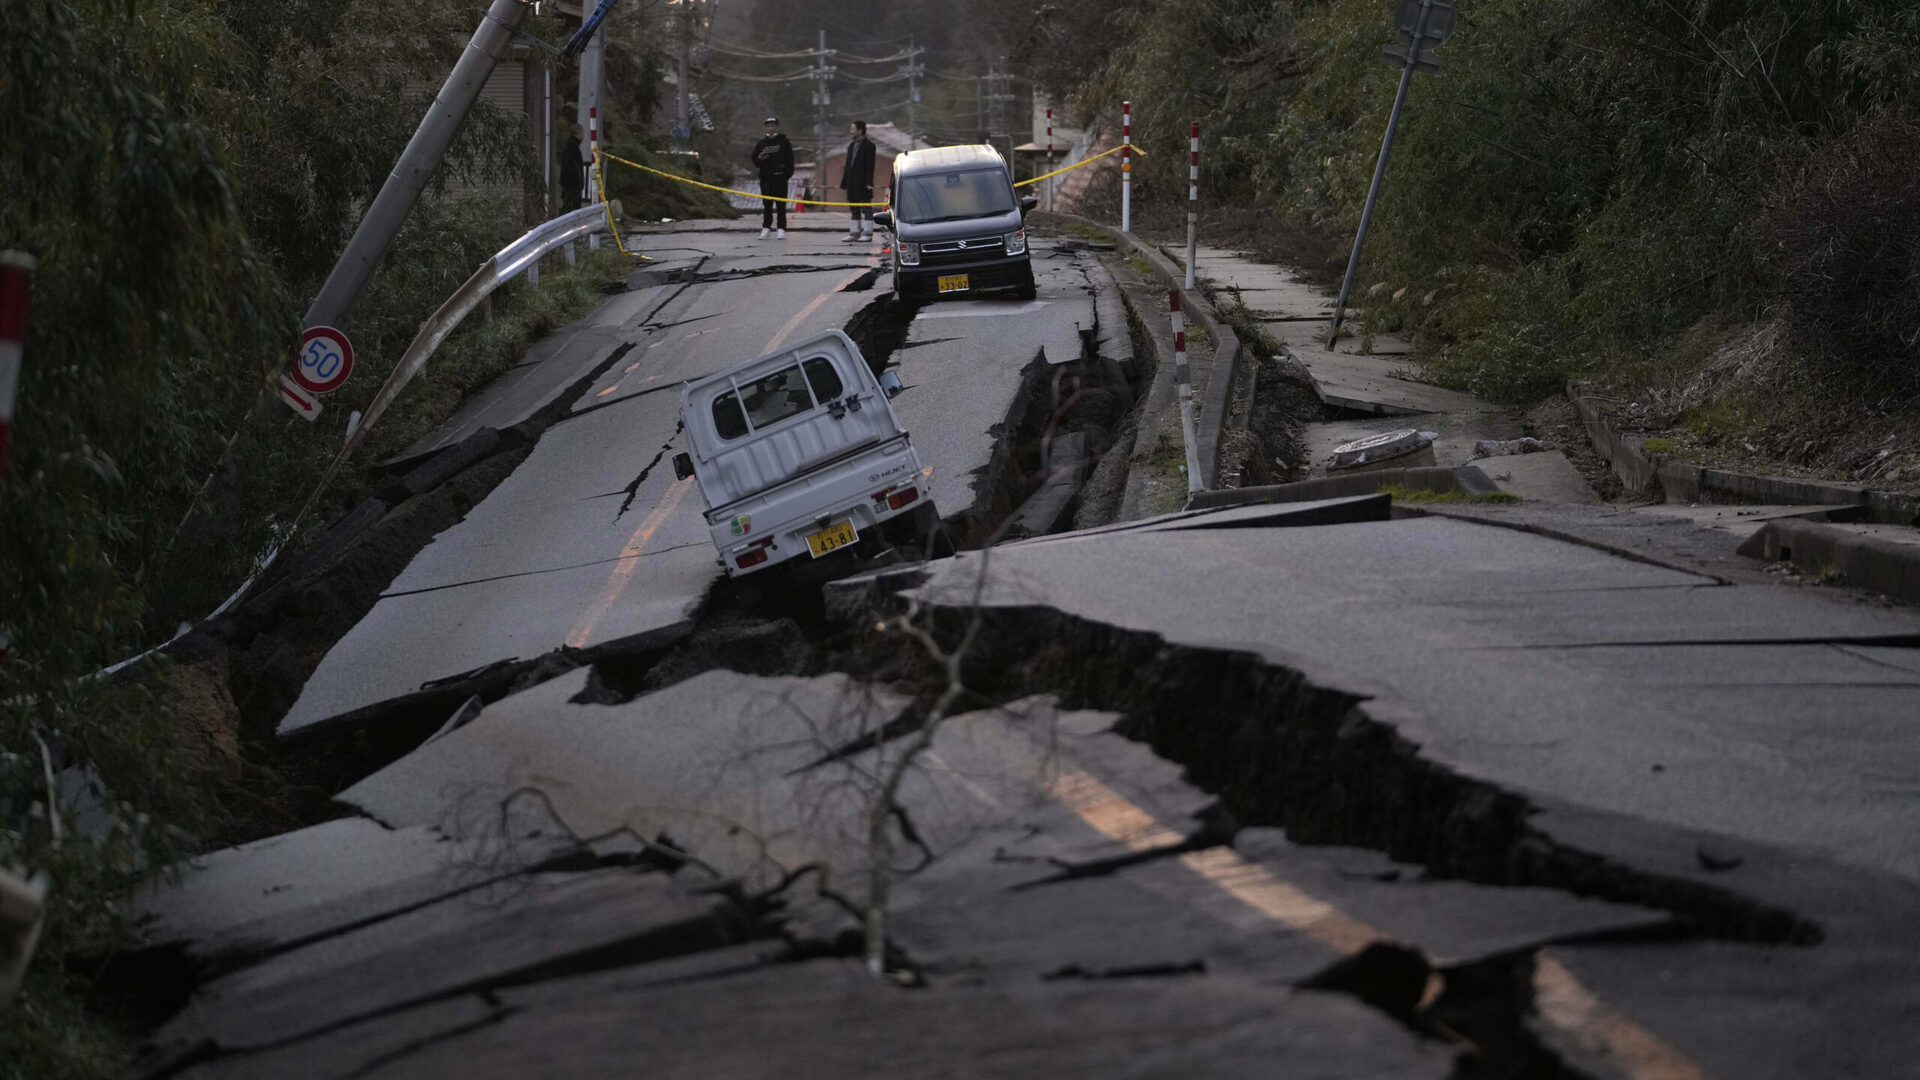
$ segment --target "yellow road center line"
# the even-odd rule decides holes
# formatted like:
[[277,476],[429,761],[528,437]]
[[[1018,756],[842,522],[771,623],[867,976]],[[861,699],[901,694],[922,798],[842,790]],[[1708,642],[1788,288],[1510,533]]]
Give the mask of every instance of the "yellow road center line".
[[817,296],[786,322],[768,342],[761,351],[767,353],[775,350],[810,316],[833,295],[868,272],[862,269],[841,280],[839,284]]
[[[1542,1019],[1583,1046],[1605,1054],[1623,1067],[1630,1080],[1712,1080],[1711,1075],[1679,1051],[1599,999],[1547,951],[1536,956],[1534,980],[1536,1008]],[[1179,861],[1195,874],[1266,917],[1350,956],[1374,942],[1393,940],[1391,936],[1349,916],[1279,877],[1268,866],[1250,861],[1226,846],[1185,853]],[[1153,816],[1087,773],[1065,768],[1050,784],[1051,793],[1096,831],[1137,851],[1173,845],[1186,838],[1158,822]]]
[[[610,574],[606,584],[584,618],[575,626],[566,639],[567,645],[577,648],[584,647],[598,624],[618,601],[630,582],[645,548],[659,528],[671,515],[691,485],[691,481],[676,481],[669,489],[660,504],[643,520],[622,551]],[[853,273],[811,301],[783,325],[761,351],[772,352],[794,332],[802,323],[834,294],[868,272],[864,270]],[[598,395],[603,396],[617,387],[618,383]]]
[[691,486],[691,482],[682,480],[671,485],[662,501],[641,523],[625,546],[598,598],[567,638],[567,645],[577,648],[585,645],[599,622],[612,608],[626,588],[644,550],[658,529],[672,513]]
[[1533,984],[1536,1010],[1549,1025],[1568,1034],[1586,1049],[1607,1054],[1636,1080],[1711,1080],[1710,1075],[1680,1052],[1592,994],[1558,959],[1544,950],[1535,959]]

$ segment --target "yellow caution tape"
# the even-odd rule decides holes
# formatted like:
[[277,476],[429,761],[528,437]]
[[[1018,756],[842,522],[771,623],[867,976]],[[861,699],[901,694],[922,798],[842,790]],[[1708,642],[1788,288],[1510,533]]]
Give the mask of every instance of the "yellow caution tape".
[[[595,151],[598,156],[639,170],[682,183],[712,191],[756,199],[769,199],[789,204],[846,208],[855,207],[888,207],[887,202],[840,202],[772,196],[709,184],[631,161],[600,151]],[[1136,145],[1130,147],[1123,145],[1089,157],[1066,167],[1035,177],[1014,183],[1015,188],[1028,186],[1061,174],[1083,167],[1108,156],[1130,148],[1135,155],[1144,157],[1145,153]],[[602,169],[600,178],[601,198],[605,201],[604,177]],[[622,252],[627,253],[623,245]]]
[[837,207],[887,207],[887,202],[838,202],[801,199],[778,196],[771,196],[708,184],[668,172],[643,165],[602,152],[604,157],[636,169],[704,189],[756,199],[766,199],[798,205]]
[[[1086,158],[1069,166],[1035,177],[1015,183],[1015,187],[1028,186],[1072,170],[1086,166],[1100,159],[1130,147],[1123,145]],[[1145,156],[1143,151],[1136,145],[1131,147],[1134,154],[1140,156]]]
[[[604,169],[596,168],[595,173],[600,201],[605,208],[610,231],[618,249],[622,255],[646,261],[653,261],[650,257],[627,249],[619,233],[611,202],[606,198]],[[595,150],[596,157],[602,156],[600,152]]]

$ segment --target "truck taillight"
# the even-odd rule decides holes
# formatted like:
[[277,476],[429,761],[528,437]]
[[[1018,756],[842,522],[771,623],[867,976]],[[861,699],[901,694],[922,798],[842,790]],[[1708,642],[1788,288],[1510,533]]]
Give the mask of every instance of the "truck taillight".
[[914,502],[918,499],[919,495],[918,489],[910,487],[887,496],[887,504],[892,509],[897,510]]
[[766,548],[762,547],[756,547],[751,550],[745,552],[736,557],[736,565],[743,570],[767,561],[768,555]]

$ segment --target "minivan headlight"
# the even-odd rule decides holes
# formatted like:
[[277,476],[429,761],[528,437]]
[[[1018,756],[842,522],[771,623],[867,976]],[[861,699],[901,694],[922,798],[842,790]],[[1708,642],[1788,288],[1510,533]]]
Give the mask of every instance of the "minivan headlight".
[[898,241],[897,246],[901,265],[919,265],[921,244],[915,242]]
[[1003,235],[1005,250],[1008,255],[1015,255],[1025,253],[1027,249],[1026,238],[1024,229]]

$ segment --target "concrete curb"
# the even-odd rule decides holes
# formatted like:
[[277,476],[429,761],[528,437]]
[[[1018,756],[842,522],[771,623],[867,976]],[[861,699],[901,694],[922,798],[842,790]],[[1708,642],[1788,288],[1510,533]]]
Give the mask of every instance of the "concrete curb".
[[1188,504],[1187,509],[1205,509],[1253,504],[1313,501],[1372,494],[1389,485],[1436,493],[1497,494],[1500,490],[1477,466],[1468,465],[1455,468],[1433,467],[1370,470],[1349,475],[1317,478],[1288,484],[1207,491],[1196,493]]
[[1211,490],[1217,486],[1219,452],[1231,389],[1237,373],[1242,346],[1234,330],[1218,314],[1198,289],[1188,290],[1183,287],[1184,273],[1166,256],[1147,243],[1116,228],[1074,214],[1040,212],[1035,215],[1097,229],[1111,235],[1122,254],[1140,254],[1167,288],[1180,291],[1184,308],[1204,327],[1214,341],[1208,384],[1200,405],[1197,423],[1203,488]]
[[1837,574],[1850,584],[1873,590],[1900,601],[1920,605],[1920,547],[1853,533],[1834,526],[1797,519],[1780,519],[1769,522],[1737,548],[1738,555],[1769,561],[1789,561],[1802,570],[1814,574]]
[[1638,444],[1614,431],[1598,399],[1577,383],[1569,381],[1565,390],[1596,451],[1609,461],[1613,471],[1631,492],[1642,493],[1660,487],[1670,502],[1693,502],[1716,496],[1745,502],[1774,505],[1863,506],[1872,521],[1887,524],[1920,525],[1920,498],[1843,483],[1746,473],[1676,461],[1667,461],[1646,454]]

